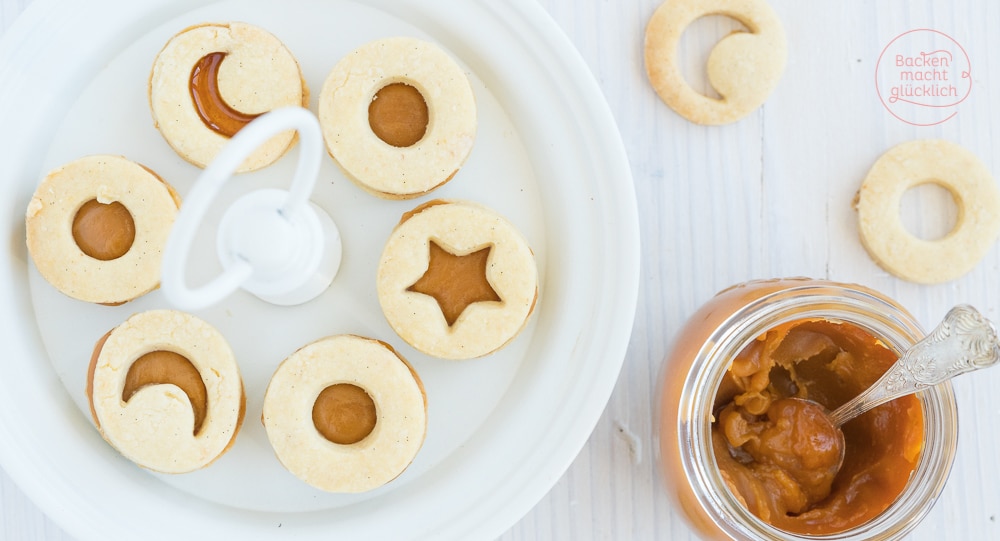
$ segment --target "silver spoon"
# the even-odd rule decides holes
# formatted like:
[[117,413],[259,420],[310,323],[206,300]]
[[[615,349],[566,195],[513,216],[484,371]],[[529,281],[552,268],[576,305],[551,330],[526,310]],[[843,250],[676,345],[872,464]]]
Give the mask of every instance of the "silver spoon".
[[839,427],[850,420],[884,403],[944,382],[958,375],[991,366],[1000,361],[1000,344],[994,326],[973,307],[966,305],[958,305],[951,309],[940,324],[926,337],[906,350],[894,364],[868,389],[832,412],[829,417],[834,426]]
[[830,482],[843,465],[846,448],[844,435],[840,428],[846,422],[884,403],[944,382],[958,375],[997,364],[1000,359],[1000,341],[993,325],[971,306],[960,304],[949,311],[942,322],[927,336],[906,350],[892,366],[869,388],[828,415],[824,407],[814,401],[798,398],[789,398],[817,411],[830,423],[829,434],[835,438],[839,456],[825,464],[817,464],[813,473],[828,472]]

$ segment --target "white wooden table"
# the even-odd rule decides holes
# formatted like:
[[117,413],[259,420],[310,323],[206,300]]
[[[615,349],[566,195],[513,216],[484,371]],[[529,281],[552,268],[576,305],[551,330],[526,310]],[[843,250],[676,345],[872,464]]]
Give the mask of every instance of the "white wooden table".
[[[670,503],[656,466],[654,423],[655,383],[661,361],[676,338],[675,331],[699,305],[725,286],[750,279],[800,275],[860,283],[887,293],[909,308],[927,328],[933,326],[954,303],[971,302],[994,321],[1000,320],[1000,252],[994,248],[970,274],[946,285],[922,286],[898,280],[875,265],[859,243],[852,199],[871,163],[892,145],[917,138],[942,138],[957,142],[977,154],[995,175],[1000,169],[1000,95],[1000,4],[989,0],[800,2],[796,0],[771,0],[789,35],[789,61],[783,80],[764,107],[736,124],[706,128],[685,121],[660,102],[647,82],[642,59],[643,28],[659,1],[539,0],[578,49],[596,77],[615,116],[630,159],[637,193],[643,248],[640,296],[632,339],[617,387],[589,442],[557,485],[502,539],[689,539],[694,537]],[[1000,373],[999,369],[961,378],[955,384],[962,425],[955,468],[939,502],[911,539],[1000,539]],[[952,120],[930,127],[916,127],[891,116],[876,96],[874,72],[881,51],[896,35],[920,27],[948,33],[965,48],[972,63],[972,92]],[[73,539],[43,514],[0,470],[0,540]],[[916,232],[931,237],[947,232],[954,214],[943,191],[925,187],[904,199],[904,216]],[[684,37],[683,61],[693,86],[704,89],[703,62],[714,43],[738,25],[719,16],[698,21]],[[0,0],[0,31],[7,29],[30,0]]]

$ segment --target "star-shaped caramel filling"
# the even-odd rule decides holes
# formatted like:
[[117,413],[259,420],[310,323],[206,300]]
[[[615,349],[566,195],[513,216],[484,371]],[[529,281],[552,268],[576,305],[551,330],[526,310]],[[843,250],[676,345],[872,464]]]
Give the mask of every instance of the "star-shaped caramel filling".
[[468,306],[477,302],[500,302],[501,298],[489,283],[486,274],[488,260],[492,246],[487,246],[476,251],[465,255],[455,255],[431,239],[429,246],[429,262],[427,270],[417,282],[410,286],[406,290],[431,296],[436,300],[450,328]]

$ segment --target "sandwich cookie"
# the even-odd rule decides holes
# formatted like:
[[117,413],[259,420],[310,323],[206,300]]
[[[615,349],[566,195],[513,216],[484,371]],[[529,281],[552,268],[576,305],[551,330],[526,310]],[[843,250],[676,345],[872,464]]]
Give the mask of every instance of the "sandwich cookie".
[[[199,167],[207,166],[235,133],[259,115],[276,108],[288,106],[308,106],[309,93],[297,62],[291,53],[275,36],[257,26],[235,22],[222,24],[204,24],[188,28],[173,37],[156,56],[149,80],[149,99],[154,124],[168,143],[181,157]],[[295,131],[288,131],[274,137],[251,154],[236,171],[241,172],[257,170],[273,163],[286,153],[296,141]]]
[[180,199],[176,192],[155,173],[141,165],[119,156],[97,155],[79,159],[51,171],[35,191],[26,211],[26,239],[29,252],[41,275],[59,291],[78,300],[104,304],[121,304],[151,291],[159,285],[162,252],[178,211]]
[[103,337],[95,346],[88,373],[86,393],[90,402],[92,418],[105,440],[124,456],[142,467],[162,473],[186,473],[209,465],[231,447],[240,429],[245,411],[245,397],[239,368],[228,343],[214,327],[190,314],[169,310],[154,310],[134,315]]
[[384,315],[397,334],[409,344],[426,354],[447,359],[467,359],[487,355],[505,346],[522,330],[534,309],[538,291],[538,275],[534,256],[525,239],[513,225],[494,211],[473,203],[458,201],[434,200],[404,215],[385,245],[377,271],[377,293]]
[[279,461],[293,474],[310,485],[328,492],[356,493],[372,490],[394,479],[408,467],[423,444],[427,425],[426,398],[421,381],[410,365],[389,346],[377,340],[351,335],[340,335],[319,340],[298,350],[282,362],[272,377],[265,394],[262,419],[269,440]]
[[465,161],[472,149],[477,127],[476,103],[469,80],[461,68],[447,53],[432,43],[405,37],[395,37],[369,43],[351,52],[336,65],[326,79],[319,98],[319,117],[328,151],[347,176],[368,192],[386,199],[406,199],[424,195],[450,180]]

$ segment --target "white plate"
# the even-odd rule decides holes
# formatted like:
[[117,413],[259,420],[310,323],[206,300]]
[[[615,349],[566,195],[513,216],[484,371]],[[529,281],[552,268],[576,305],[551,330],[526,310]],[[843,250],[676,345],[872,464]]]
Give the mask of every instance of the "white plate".
[[[588,70],[548,16],[535,3],[295,0],[290,2],[125,1],[61,2],[34,2],[0,44],[0,140],[4,153],[0,174],[11,193],[0,209],[8,243],[0,273],[5,324],[0,335],[11,348],[0,368],[0,462],[37,504],[74,535],[86,539],[127,538],[139,531],[150,540],[191,534],[261,537],[467,538],[497,536],[530,509],[559,478],[585,442],[608,399],[621,366],[633,320],[638,284],[638,228],[630,172],[615,125]],[[153,57],[167,39],[191,23],[239,19],[265,27],[279,37],[297,57],[313,94],[312,109],[325,76],[342,55],[369,40],[392,35],[409,35],[438,42],[468,70],[479,108],[479,133],[471,158],[451,182],[428,197],[408,202],[385,202],[362,193],[326,159],[313,199],[336,219],[344,239],[344,264],[331,289],[300,308],[274,308],[242,292],[199,314],[226,334],[241,364],[248,394],[248,418],[233,450],[206,470],[180,476],[152,475],[121,458],[99,436],[90,421],[83,389],[89,352],[98,337],[136,311],[169,306],[159,291],[115,309],[76,302],[52,290],[26,259],[23,216],[30,195],[47,169],[91,153],[119,153],[153,168],[184,195],[199,172],[175,155],[152,126],[144,86]],[[426,386],[429,404],[428,436],[420,455],[401,477],[384,487],[364,495],[333,495],[311,489],[287,473],[274,458],[258,420],[264,388],[277,363],[294,349],[320,337],[347,332],[388,340],[415,366]],[[526,235],[536,254],[542,281],[538,307],[529,327],[506,349],[486,358],[456,363],[426,357],[405,346],[384,322],[374,292],[374,269],[383,243],[401,213],[434,196],[481,201],[505,215]],[[229,182],[217,208],[251,188],[285,185],[294,166],[295,150],[274,166]],[[195,247],[205,256],[197,272],[207,276],[217,270],[209,240]]]

